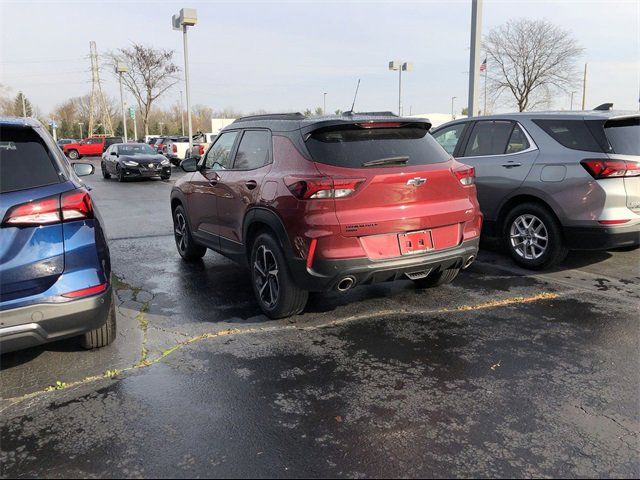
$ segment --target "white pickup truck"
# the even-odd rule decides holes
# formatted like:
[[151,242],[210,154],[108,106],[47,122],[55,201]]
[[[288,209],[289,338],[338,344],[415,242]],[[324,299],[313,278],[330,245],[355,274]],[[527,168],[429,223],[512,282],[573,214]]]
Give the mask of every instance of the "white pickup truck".
[[189,145],[188,137],[165,137],[162,142],[162,148],[157,152],[162,154],[166,157],[175,165],[179,165],[181,161],[188,157]]
[[199,132],[193,136],[193,142],[194,146],[192,148],[189,156],[202,156],[206,151],[211,143],[217,138],[217,133],[203,133]]

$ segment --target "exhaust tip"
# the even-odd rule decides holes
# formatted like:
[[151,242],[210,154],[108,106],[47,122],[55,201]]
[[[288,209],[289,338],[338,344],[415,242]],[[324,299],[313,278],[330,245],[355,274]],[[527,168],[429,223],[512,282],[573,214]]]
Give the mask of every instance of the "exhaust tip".
[[337,286],[337,290],[341,292],[347,291],[355,285],[355,280],[353,277],[349,276],[344,278],[338,282]]
[[462,268],[465,269],[469,267],[475,260],[475,256],[473,255],[472,255],[468,257],[464,264]]

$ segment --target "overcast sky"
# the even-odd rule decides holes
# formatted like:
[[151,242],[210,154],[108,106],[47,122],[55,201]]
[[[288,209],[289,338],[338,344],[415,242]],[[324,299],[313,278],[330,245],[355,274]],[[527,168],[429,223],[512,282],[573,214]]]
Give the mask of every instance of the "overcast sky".
[[[414,61],[414,71],[403,76],[403,101],[405,113],[450,112],[451,96],[456,96],[456,111],[466,104],[471,0],[448,1],[378,2],[265,2],[76,1],[0,1],[0,82],[14,94],[20,90],[45,113],[68,98],[90,92],[89,41],[95,39],[100,53],[138,42],[176,51],[176,63],[182,67],[182,35],[170,28],[171,15],[184,6],[197,8],[199,25],[189,30],[192,101],[217,109],[228,107],[247,112],[262,109],[270,111],[295,111],[322,106],[323,92],[327,92],[327,110],[349,109],[358,77],[362,80],[356,110],[397,110],[397,74],[387,71],[388,60]],[[638,109],[640,78],[640,0],[566,1],[510,1],[484,0],[483,32],[516,17],[545,18],[570,31],[586,51],[579,63],[589,62],[587,101],[588,108],[610,100],[620,109]],[[109,71],[102,72],[106,94],[117,96],[116,80]],[[180,96],[178,86],[161,103],[168,106]],[[558,97],[555,108],[569,108],[569,94]],[[573,105],[579,105],[581,94],[579,85]]]

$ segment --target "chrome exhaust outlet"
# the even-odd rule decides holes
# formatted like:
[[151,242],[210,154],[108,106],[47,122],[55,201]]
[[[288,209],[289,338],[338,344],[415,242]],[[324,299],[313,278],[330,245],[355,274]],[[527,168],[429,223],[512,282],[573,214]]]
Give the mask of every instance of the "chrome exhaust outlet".
[[347,291],[355,285],[355,280],[354,278],[349,276],[344,278],[338,282],[337,286],[337,290],[341,292]]
[[463,270],[468,268],[474,261],[476,256],[472,255],[468,257],[462,268]]

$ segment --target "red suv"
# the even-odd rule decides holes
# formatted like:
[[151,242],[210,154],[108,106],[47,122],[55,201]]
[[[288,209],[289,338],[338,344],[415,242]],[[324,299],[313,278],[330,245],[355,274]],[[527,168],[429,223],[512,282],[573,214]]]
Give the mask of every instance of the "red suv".
[[427,119],[403,118],[387,113],[376,114],[346,114],[328,117],[306,117],[301,114],[260,115],[238,119],[222,131],[204,156],[188,158],[180,164],[189,173],[175,184],[171,196],[176,246],[181,256],[188,261],[200,259],[209,248],[250,267],[254,292],[263,311],[271,318],[280,318],[299,313],[304,309],[309,291],[347,290],[357,285],[410,278],[423,288],[451,282],[462,268],[468,267],[477,255],[482,218],[476,197],[474,169],[455,160],[428,134],[431,125]]

